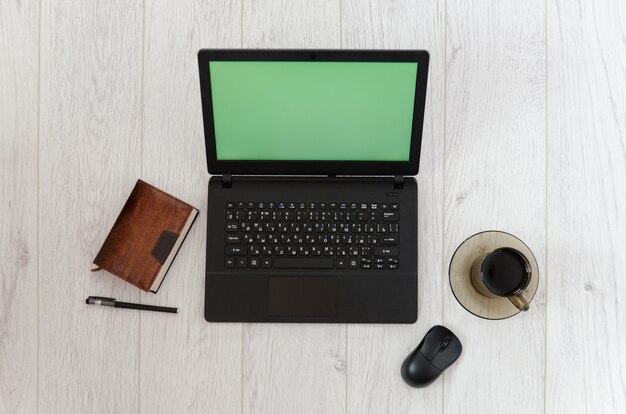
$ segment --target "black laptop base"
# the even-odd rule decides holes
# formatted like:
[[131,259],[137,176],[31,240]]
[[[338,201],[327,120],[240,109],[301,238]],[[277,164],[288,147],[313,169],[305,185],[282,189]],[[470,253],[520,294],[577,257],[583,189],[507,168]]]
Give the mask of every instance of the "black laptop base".
[[330,323],[413,323],[417,318],[417,185],[414,179],[334,177],[268,177],[236,176],[229,180],[214,175],[209,182],[208,208],[205,319],[211,322],[307,322]]

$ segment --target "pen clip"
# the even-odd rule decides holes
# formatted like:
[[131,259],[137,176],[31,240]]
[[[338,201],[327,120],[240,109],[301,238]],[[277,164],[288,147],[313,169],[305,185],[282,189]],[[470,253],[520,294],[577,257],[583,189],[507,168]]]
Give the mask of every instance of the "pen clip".
[[90,296],[86,299],[102,300],[109,301],[116,301],[116,299],[114,298],[103,297],[97,296]]

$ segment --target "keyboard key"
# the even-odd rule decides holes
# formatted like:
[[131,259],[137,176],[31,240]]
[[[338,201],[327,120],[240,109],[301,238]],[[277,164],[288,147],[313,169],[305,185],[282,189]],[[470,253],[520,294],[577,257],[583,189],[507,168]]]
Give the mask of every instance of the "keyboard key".
[[237,267],[240,268],[247,268],[248,264],[248,262],[247,257],[241,257],[237,259]]
[[387,268],[391,270],[395,270],[399,268],[399,265],[397,264],[387,264]]
[[374,256],[397,256],[398,254],[398,248],[396,247],[374,247]]
[[390,221],[397,222],[399,219],[399,213],[397,212],[383,212],[382,219],[383,217],[383,221]]
[[397,223],[390,223],[389,226],[389,232],[399,233],[399,224]]
[[239,246],[241,245],[235,246],[230,246],[230,245],[225,247],[225,254],[228,255],[245,255],[247,254],[247,250],[246,246]]
[[348,203],[344,203],[346,202],[342,203],[339,203],[339,209],[343,210],[347,210],[348,208]]
[[330,202],[328,205],[330,210],[336,210],[338,207],[338,203],[334,202]]
[[368,208],[368,204],[366,203],[360,203],[359,206],[360,210],[367,210]]
[[349,258],[348,261],[348,266],[350,269],[354,269],[358,268],[358,266],[359,262],[357,258]]
[[272,259],[270,258],[262,258],[261,260],[261,264],[262,268],[271,268],[272,266]]
[[381,264],[378,263],[374,264],[374,268],[379,270],[381,269],[385,269],[385,264]]
[[318,208],[321,210],[325,210],[327,207],[327,203],[323,202],[318,204]]
[[399,208],[399,204],[397,203],[391,203],[390,205],[390,209],[393,210],[398,210]]
[[255,207],[255,203],[253,202],[247,202],[246,204],[246,208],[249,209],[254,209]]
[[249,262],[250,268],[259,268],[260,264],[260,259],[257,257],[253,257],[252,259],[251,257]]
[[258,219],[258,212],[256,211],[248,211],[247,214],[247,220],[249,221],[253,221]]
[[387,203],[382,203],[381,206],[381,210],[389,210],[389,204]]
[[357,203],[350,203],[349,206],[350,210],[356,210],[358,207]]
[[308,203],[308,208],[309,210],[313,210],[316,209],[316,204],[315,202],[312,202]]
[[370,263],[361,263],[361,269],[370,269],[372,268],[372,264]]
[[225,258],[224,267],[227,268],[234,268],[235,266],[235,258],[233,257],[227,257]]
[[387,259],[387,263],[392,264],[397,264],[399,263],[399,259],[396,257],[388,257]]
[[226,223],[226,231],[229,232],[234,232],[238,231],[238,227],[239,228],[238,224],[234,222],[229,222],[231,223]]
[[398,234],[396,233],[389,233],[381,238],[380,243],[381,241],[381,245],[397,245],[398,243]]
[[236,204],[236,208],[238,209],[242,209],[246,207],[245,206],[243,202],[237,202]]
[[241,235],[239,234],[227,234],[225,240],[226,243],[229,244],[240,244],[241,242]]
[[235,203],[233,202],[227,202],[226,204],[226,208],[229,209],[234,209],[235,207]]
[[274,262],[274,268],[299,269],[333,269],[333,259],[329,257],[330,258],[315,258],[309,257],[305,258],[301,257],[294,258],[276,258]]
[[287,204],[287,208],[290,210],[295,210],[296,208],[297,207],[295,202],[288,202]]

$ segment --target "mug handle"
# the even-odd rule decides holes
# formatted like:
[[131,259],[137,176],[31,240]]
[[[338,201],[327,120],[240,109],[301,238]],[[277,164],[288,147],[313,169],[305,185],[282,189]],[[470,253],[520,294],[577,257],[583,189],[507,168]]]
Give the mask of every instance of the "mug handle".
[[527,311],[529,308],[529,304],[528,300],[524,297],[523,292],[518,293],[518,294],[508,297],[512,304],[516,307],[521,311]]

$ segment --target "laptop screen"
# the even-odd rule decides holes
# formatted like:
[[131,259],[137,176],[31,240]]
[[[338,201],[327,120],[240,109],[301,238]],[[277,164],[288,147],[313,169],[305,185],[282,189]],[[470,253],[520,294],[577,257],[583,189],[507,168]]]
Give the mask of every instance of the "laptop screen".
[[416,85],[418,66],[417,62],[339,62],[317,61],[210,61],[209,68],[215,137],[216,159],[221,161],[409,161],[410,154]]

